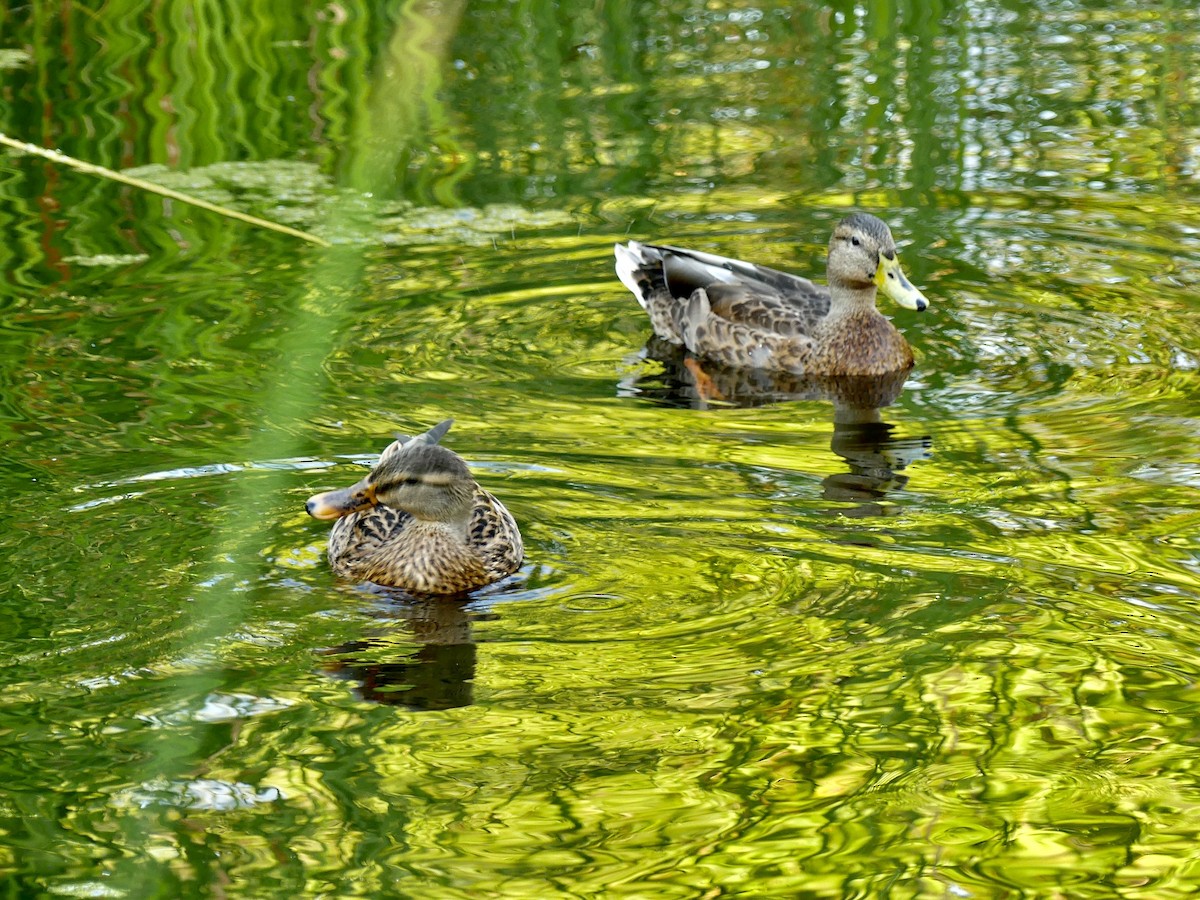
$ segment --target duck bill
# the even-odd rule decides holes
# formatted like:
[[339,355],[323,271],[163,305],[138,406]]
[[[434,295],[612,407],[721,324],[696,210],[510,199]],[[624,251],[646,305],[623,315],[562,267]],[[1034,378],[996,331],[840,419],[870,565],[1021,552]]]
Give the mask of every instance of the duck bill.
[[902,307],[919,311],[925,310],[928,306],[928,301],[921,292],[911,284],[903,272],[897,256],[881,253],[875,277],[876,286]]
[[306,502],[306,511],[315,518],[325,520],[337,519],[355,512],[372,507],[376,502],[374,486],[364,479],[351,487],[339,490],[322,493],[314,496]]

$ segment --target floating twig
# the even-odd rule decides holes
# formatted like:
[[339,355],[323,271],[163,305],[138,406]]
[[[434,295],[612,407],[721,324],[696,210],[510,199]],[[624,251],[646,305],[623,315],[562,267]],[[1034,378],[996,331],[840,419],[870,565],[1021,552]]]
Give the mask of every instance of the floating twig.
[[97,165],[82,161],[57,151],[16,140],[0,132],[0,144],[27,153],[41,157],[85,173],[95,175],[126,184],[222,215],[285,234],[325,247],[331,246],[328,241],[309,233],[206,201],[164,186]]

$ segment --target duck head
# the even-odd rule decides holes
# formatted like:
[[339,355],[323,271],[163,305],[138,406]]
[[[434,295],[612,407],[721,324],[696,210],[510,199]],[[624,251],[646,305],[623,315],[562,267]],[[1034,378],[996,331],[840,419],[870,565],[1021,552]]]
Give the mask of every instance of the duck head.
[[437,444],[454,420],[447,420],[415,438],[401,437],[384,451],[377,464],[366,477],[350,487],[315,495],[306,502],[307,513],[318,519],[336,519],[380,504],[406,512],[418,519],[446,522],[463,521],[470,515],[476,485],[464,459]]
[[895,243],[888,226],[878,218],[864,213],[853,213],[842,220],[836,227],[830,240],[827,267],[827,276],[831,292],[848,291],[861,291],[876,287],[904,308],[922,311],[928,307],[928,300],[904,275],[898,259]]

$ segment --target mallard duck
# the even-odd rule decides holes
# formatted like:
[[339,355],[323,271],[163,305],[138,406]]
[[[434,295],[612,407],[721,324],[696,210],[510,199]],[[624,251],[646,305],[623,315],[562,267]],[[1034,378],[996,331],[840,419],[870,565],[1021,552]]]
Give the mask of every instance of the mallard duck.
[[328,556],[331,567],[338,575],[403,589],[418,594],[458,594],[489,584],[517,570],[523,556],[523,545],[518,526],[504,505],[475,481],[462,457],[438,444],[454,421],[450,418],[416,437],[401,436],[384,450],[371,473],[351,487],[315,495],[305,504],[309,514],[318,519],[337,519],[329,539]]
[[893,324],[875,308],[877,288],[908,309],[924,310],[929,302],[906,278],[897,259],[895,243],[887,225],[874,216],[855,212],[838,223],[829,242],[826,289],[806,279],[754,264],[690,250],[632,242],[615,245],[617,275],[647,312],[657,335],[702,357],[729,366],[784,371],[804,375],[879,375],[912,368],[912,350]]

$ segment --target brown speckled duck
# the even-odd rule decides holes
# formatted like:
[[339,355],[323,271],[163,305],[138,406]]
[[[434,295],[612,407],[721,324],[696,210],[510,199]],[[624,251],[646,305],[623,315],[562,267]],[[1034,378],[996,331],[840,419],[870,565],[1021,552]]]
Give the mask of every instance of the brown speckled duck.
[[384,450],[377,464],[364,479],[347,488],[317,495],[307,501],[307,512],[317,519],[337,519],[329,539],[328,556],[331,567],[338,575],[403,589],[418,594],[460,594],[493,582],[517,570],[523,557],[523,542],[515,521],[503,504],[475,481],[462,457],[438,444],[453,422],[450,418],[417,437],[401,436]]
[[892,323],[875,308],[877,288],[907,309],[924,310],[929,302],[906,278],[897,259],[895,243],[886,224],[874,216],[855,212],[838,223],[829,242],[826,289],[806,279],[750,263],[695,251],[630,242],[615,247],[617,275],[647,312],[656,335],[701,357],[729,366],[782,371],[803,375],[880,375],[908,369],[914,364],[911,348]]

